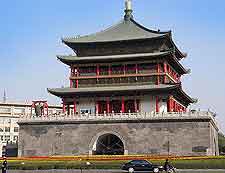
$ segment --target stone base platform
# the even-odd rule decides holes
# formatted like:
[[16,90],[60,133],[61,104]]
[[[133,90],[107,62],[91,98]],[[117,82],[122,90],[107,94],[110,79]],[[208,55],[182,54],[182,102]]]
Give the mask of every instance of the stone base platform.
[[41,120],[21,120],[19,123],[20,127],[19,146],[19,156],[50,156],[59,155],[66,156],[94,154],[97,149],[100,145],[98,140],[104,135],[111,134],[117,136],[122,142],[124,151],[123,154],[139,154],[162,155],[192,156],[207,155],[218,155],[218,129],[212,116],[179,116],[160,117],[128,118],[117,119],[108,118],[85,120],[85,118],[79,119]]

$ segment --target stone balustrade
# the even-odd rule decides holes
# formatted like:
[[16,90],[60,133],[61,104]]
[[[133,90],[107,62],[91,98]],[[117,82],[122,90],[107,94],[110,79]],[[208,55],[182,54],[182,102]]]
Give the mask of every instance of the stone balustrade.
[[119,113],[99,114],[81,114],[69,115],[65,114],[53,115],[39,117],[35,116],[21,116],[19,122],[35,122],[56,121],[94,121],[99,120],[97,121],[116,120],[160,120],[181,119],[210,119],[215,123],[216,123],[215,118],[215,114],[211,112],[205,111],[196,111],[194,112],[179,113],[175,112],[157,113],[153,112],[153,113],[146,112],[142,113]]

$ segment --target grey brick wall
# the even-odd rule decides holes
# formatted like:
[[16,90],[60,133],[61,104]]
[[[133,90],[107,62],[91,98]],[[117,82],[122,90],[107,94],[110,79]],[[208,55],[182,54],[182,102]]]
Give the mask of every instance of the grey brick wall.
[[130,121],[100,121],[92,122],[86,121],[64,122],[26,123],[20,123],[19,150],[19,154],[22,156],[39,156],[62,155],[70,155],[91,154],[95,142],[97,141],[98,137],[104,134],[109,133],[116,135],[121,139],[124,145],[125,153],[132,154],[156,154],[167,155],[168,153],[172,155],[213,155],[218,154],[218,143],[217,130],[209,120],[204,120],[173,120],[172,121],[166,120],[150,121],[152,120]]

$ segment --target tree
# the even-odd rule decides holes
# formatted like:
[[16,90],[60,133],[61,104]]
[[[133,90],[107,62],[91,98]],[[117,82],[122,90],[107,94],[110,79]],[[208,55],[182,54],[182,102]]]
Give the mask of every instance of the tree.
[[221,154],[225,154],[225,138],[224,134],[220,132],[218,136],[219,148],[220,155]]

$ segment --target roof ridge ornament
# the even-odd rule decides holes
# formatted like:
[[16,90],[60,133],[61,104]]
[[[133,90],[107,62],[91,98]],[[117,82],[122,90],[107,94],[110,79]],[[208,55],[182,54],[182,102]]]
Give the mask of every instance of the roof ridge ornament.
[[132,19],[133,18],[132,11],[133,13],[132,6],[132,1],[130,0],[125,0],[125,11],[124,9],[125,14],[124,19],[127,20]]

